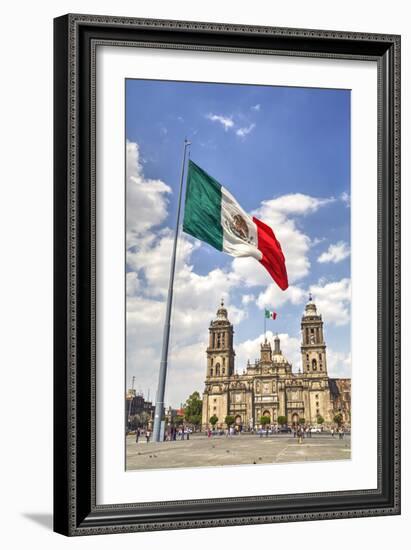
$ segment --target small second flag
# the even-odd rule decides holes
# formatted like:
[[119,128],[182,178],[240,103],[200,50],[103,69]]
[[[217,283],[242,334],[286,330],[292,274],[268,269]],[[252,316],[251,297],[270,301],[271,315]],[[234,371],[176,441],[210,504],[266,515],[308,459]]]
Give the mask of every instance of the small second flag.
[[277,314],[276,312],[265,309],[265,318],[267,318],[275,320],[277,316]]

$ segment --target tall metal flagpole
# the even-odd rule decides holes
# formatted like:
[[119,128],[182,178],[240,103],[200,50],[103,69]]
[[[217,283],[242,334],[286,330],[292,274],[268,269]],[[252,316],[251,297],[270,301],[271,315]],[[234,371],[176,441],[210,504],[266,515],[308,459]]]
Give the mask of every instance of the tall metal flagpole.
[[177,245],[182,197],[187,149],[191,143],[186,139],[184,141],[183,156],[181,170],[181,175],[178,202],[177,214],[174,241],[171,260],[169,284],[164,327],[163,336],[162,352],[160,366],[154,417],[153,436],[153,441],[160,442],[161,423],[164,407],[164,403],[165,385],[167,372],[168,354],[170,330],[170,325],[173,295]]

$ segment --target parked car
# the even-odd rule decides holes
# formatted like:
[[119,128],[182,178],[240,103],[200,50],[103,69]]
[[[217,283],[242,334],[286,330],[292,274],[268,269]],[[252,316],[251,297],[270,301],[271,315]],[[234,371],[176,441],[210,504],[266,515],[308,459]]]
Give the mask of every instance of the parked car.
[[311,433],[321,433],[323,431],[322,428],[318,427],[311,427],[310,429]]

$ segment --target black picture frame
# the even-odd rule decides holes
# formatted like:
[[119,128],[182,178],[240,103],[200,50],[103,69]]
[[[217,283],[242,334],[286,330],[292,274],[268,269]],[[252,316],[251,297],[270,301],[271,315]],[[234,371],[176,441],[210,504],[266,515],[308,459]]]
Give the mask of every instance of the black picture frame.
[[[54,391],[54,531],[68,536],[188,528],[400,514],[400,36],[392,35],[281,28],[69,14],[54,20]],[[96,505],[95,388],[96,305],[95,282],[96,217],[95,206],[95,48],[102,43],[134,47],[147,46],[198,50],[344,59],[373,60],[378,64],[378,274],[378,455],[378,489],[305,494],[114,505]]]

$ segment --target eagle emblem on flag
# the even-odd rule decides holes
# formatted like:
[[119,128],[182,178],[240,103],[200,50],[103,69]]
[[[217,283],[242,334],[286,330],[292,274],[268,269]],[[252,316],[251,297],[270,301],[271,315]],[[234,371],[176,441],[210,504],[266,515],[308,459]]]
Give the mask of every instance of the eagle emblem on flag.
[[249,236],[249,228],[247,223],[243,217],[239,214],[235,214],[229,222],[229,227],[233,234],[242,240],[249,243],[254,239]]

